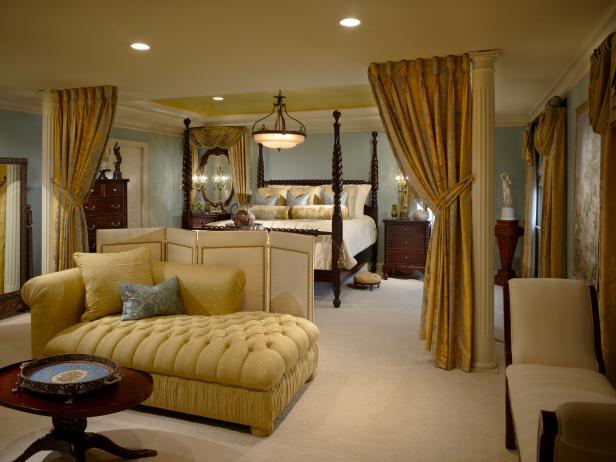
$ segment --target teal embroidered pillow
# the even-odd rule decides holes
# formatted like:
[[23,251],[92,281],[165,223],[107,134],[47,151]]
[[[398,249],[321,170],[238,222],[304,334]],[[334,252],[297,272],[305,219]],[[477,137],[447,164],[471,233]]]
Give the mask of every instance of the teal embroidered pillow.
[[155,286],[149,286],[137,284],[121,282],[117,284],[122,298],[123,307],[121,320],[135,320],[155,316],[180,314],[183,310],[183,307],[179,297],[179,281],[177,275]]

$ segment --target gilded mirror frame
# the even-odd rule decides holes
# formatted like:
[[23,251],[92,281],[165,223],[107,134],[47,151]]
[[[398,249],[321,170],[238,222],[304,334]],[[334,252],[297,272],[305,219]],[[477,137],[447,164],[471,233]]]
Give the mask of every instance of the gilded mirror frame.
[[3,294],[0,294],[0,316],[14,312],[24,307],[20,292],[21,288],[31,275],[31,263],[30,242],[29,236],[31,228],[29,217],[30,213],[27,203],[27,173],[28,159],[24,158],[18,158],[0,157],[0,164],[20,165],[19,173],[20,187],[19,196],[20,204],[19,208],[20,212],[20,268],[19,272],[20,278],[20,290]]
[[[228,149],[219,147],[214,147],[206,150],[204,154],[203,154],[199,163],[198,170],[200,172],[204,172],[209,158],[215,156],[225,156],[229,162],[230,172],[229,174],[230,178],[230,189],[228,198],[222,203],[223,208],[227,206],[231,203],[234,195],[234,191],[232,177],[231,165],[229,156]],[[203,200],[208,202],[214,206],[215,206],[221,202],[216,203],[212,202],[208,197],[207,199],[205,192],[205,187],[202,192]]]

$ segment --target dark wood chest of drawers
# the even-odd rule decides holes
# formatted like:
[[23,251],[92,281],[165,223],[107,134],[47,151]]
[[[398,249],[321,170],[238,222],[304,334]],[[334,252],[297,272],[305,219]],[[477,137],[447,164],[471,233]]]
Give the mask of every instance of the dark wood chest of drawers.
[[425,267],[429,241],[430,237],[430,222],[421,220],[402,220],[387,219],[382,221],[384,221],[385,232],[383,278],[387,279],[391,272],[395,272],[403,274],[409,274],[413,271],[425,271]]
[[120,180],[96,180],[89,197],[84,204],[84,209],[88,230],[89,252],[96,252],[96,231],[99,229],[106,229],[127,228],[127,185],[128,179]]
[[191,216],[192,224],[192,229],[201,229],[210,224],[217,221],[229,220],[232,216],[228,213],[220,213],[216,214],[210,213],[206,213],[202,214],[194,214]]

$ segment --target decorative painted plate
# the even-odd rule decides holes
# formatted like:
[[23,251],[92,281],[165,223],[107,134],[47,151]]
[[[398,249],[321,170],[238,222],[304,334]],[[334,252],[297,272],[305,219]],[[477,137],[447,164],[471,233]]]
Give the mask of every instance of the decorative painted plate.
[[94,355],[74,354],[66,354],[47,357],[22,364],[16,387],[40,393],[70,396],[89,392],[112,384],[121,380],[118,364],[106,358]]

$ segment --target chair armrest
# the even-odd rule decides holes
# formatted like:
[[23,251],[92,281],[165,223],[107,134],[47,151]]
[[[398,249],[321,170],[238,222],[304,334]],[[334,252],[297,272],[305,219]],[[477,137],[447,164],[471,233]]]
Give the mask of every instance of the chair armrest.
[[81,271],[77,268],[35,277],[26,282],[21,291],[23,302],[31,308],[31,352],[33,359],[43,356],[44,347],[53,336],[62,330],[81,321],[80,317],[84,311],[85,303],[85,291]]
[[616,429],[616,404],[606,403],[579,403],[575,402],[562,404],[555,412],[543,411],[539,424],[539,461],[571,462],[575,461],[596,462],[604,462],[616,460],[616,438],[614,438],[614,429]]

